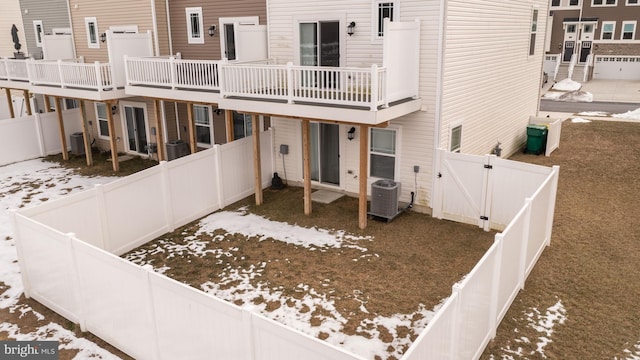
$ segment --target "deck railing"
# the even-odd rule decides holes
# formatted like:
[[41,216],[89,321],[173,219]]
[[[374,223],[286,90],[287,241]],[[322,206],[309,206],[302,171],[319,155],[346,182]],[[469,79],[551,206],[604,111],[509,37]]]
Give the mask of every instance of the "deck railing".
[[15,81],[29,81],[27,69],[27,60],[21,59],[10,59],[4,58],[0,60],[0,79]]
[[374,65],[369,68],[295,66],[291,63],[284,65],[271,65],[268,60],[239,63],[229,63],[224,60],[215,61],[201,60],[186,60],[173,57],[168,58],[148,57],[132,58],[127,56],[125,63],[127,85],[135,85],[175,89],[194,89],[218,91],[222,97],[239,97],[307,103],[314,103],[365,107],[375,111],[380,106],[388,105],[386,94],[386,69]]
[[219,90],[218,66],[222,61],[193,60],[185,60],[173,57],[165,58],[147,57],[149,58],[132,58],[126,57],[125,62],[126,76],[128,85],[139,85],[176,88],[208,90]]
[[97,63],[89,64],[83,63],[76,59],[51,61],[45,60],[37,60],[29,59],[25,60],[7,59],[0,59],[0,79],[12,81],[22,81],[27,82],[33,85],[42,85],[57,86],[63,88],[75,88],[101,91],[114,89],[111,63]]
[[79,62],[56,60],[58,61],[28,61],[27,66],[29,73],[29,80],[32,85],[44,85],[59,86],[63,88],[77,88],[101,91],[114,89],[111,64],[96,62],[92,64],[78,63]]

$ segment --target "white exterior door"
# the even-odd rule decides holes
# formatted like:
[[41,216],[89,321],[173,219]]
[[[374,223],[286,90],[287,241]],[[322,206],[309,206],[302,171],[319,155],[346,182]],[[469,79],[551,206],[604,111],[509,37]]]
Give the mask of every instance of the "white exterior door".
[[[230,61],[243,60],[247,60],[240,57],[241,53],[238,48],[241,46],[245,46],[248,44],[243,44],[238,32],[240,27],[253,26],[257,26],[259,22],[259,18],[256,15],[251,17],[221,18],[219,19],[221,52],[222,57]],[[266,47],[266,32],[265,34],[265,49]]]
[[575,50],[577,39],[577,24],[565,24],[564,28],[565,28],[564,38],[563,45],[563,49],[562,62],[569,62]]

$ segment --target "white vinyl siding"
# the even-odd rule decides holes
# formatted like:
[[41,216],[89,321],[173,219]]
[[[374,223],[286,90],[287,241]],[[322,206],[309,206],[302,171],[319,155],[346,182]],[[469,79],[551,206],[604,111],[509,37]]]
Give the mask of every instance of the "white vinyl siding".
[[189,44],[204,44],[204,35],[203,22],[202,7],[190,7],[185,9],[186,13],[187,35]]
[[98,26],[97,21],[95,17],[85,17],[85,23],[87,38],[88,48],[100,48],[99,35],[98,30]]

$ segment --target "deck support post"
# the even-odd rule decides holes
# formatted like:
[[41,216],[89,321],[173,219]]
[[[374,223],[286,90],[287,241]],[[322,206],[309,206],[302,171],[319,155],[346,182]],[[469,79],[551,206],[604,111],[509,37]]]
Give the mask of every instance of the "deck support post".
[[190,146],[191,154],[195,154],[197,151],[197,145],[195,133],[195,126],[193,112],[193,104],[191,103],[187,103],[188,126],[188,133]]
[[5,88],[5,94],[7,101],[8,108],[9,112],[10,118],[15,118],[15,116],[12,98],[11,95],[11,91],[9,88]]
[[50,99],[48,95],[43,95],[44,101],[45,112],[51,112],[51,108]]
[[224,110],[225,112],[226,133],[226,141],[231,143],[234,139],[233,117],[233,111],[231,110]]
[[259,115],[255,114],[252,114],[253,143],[254,163],[254,170],[255,192],[255,199],[256,205],[262,205],[263,201],[263,196],[261,178],[262,178],[261,169],[261,163],[260,140],[260,128],[259,124],[260,122]]
[[359,153],[360,158],[359,165],[359,228],[364,230],[367,226],[367,191],[368,169],[368,138],[369,140],[368,131],[368,126],[364,125],[360,125],[360,149]]
[[63,160],[69,160],[69,156],[67,146],[66,136],[64,128],[64,124],[61,104],[58,96],[54,97],[55,107],[58,123],[60,136],[60,140]]
[[165,156],[164,133],[162,117],[161,110],[162,110],[161,101],[155,98],[154,102],[156,122],[157,123],[156,132],[156,144],[158,157],[158,161],[166,160]]
[[83,135],[83,139],[87,166],[93,166],[93,161],[90,140],[88,136],[89,131],[87,130],[89,129],[87,121],[85,101],[79,98],[79,102],[81,113],[81,119]]
[[306,119],[302,119],[302,124],[303,153],[303,167],[304,189],[304,211],[305,215],[310,215],[312,212],[311,187],[310,153],[310,121]]
[[108,128],[110,141],[111,155],[113,171],[115,172],[119,172],[119,166],[117,144],[117,138],[115,133],[115,129],[113,117],[113,114],[111,110],[113,104],[110,102],[106,102],[107,108],[107,114]]
[[26,114],[29,116],[33,115],[32,114],[32,109],[28,90],[23,90],[23,96],[26,108]]

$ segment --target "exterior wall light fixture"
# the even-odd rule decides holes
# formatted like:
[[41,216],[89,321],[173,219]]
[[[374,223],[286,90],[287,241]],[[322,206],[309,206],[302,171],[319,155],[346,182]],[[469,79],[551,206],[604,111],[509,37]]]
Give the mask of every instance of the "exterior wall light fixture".
[[213,37],[215,35],[216,25],[211,25],[208,29],[208,33],[210,37]]
[[347,33],[350,37],[351,36],[354,34],[354,29],[356,25],[357,24],[353,21],[351,21],[349,25],[347,27]]
[[103,44],[106,40],[106,33],[103,32],[100,36],[100,40]]
[[347,137],[349,141],[353,140],[355,137],[355,131],[356,131],[355,127],[351,127],[347,133]]

